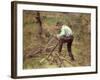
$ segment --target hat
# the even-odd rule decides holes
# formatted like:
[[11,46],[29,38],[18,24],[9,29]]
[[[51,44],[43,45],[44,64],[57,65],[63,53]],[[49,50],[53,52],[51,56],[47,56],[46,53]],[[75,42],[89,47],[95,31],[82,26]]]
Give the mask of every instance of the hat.
[[63,25],[63,23],[59,21],[59,22],[56,23],[56,26]]

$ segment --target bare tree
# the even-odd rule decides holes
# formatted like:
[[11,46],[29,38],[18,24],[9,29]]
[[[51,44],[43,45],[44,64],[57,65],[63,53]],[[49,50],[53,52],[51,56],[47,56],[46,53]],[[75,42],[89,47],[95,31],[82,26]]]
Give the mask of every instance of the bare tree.
[[42,22],[40,14],[40,12],[37,12],[36,14],[36,18],[38,25],[39,29],[38,30],[39,37],[42,38],[43,31]]

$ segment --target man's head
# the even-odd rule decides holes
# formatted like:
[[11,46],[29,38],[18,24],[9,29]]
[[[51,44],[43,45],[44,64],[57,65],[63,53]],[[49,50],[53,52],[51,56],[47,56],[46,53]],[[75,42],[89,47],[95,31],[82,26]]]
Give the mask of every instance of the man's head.
[[62,26],[64,24],[62,22],[58,22],[57,21],[56,26]]
[[58,22],[57,21],[56,26],[59,30],[62,26],[64,24],[61,22]]

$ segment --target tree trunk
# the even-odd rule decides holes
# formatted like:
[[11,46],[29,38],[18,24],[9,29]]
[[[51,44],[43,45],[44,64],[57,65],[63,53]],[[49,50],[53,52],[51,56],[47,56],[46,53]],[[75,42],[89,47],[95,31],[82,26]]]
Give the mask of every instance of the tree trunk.
[[38,25],[39,29],[38,30],[39,37],[42,38],[43,29],[42,24],[40,13],[40,12],[35,13],[37,14],[36,18]]

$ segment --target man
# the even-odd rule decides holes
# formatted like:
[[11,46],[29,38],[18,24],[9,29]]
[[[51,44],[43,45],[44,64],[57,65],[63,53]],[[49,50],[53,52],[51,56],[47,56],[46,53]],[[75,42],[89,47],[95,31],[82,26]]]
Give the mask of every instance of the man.
[[64,43],[68,43],[67,44],[68,53],[71,58],[71,60],[75,60],[74,59],[71,48],[73,40],[73,35],[72,31],[67,25],[63,25],[63,23],[61,22],[57,22],[56,26],[59,31],[60,29],[60,33],[56,35],[58,36],[55,37],[59,40],[59,49],[58,53],[61,53],[62,47]]

